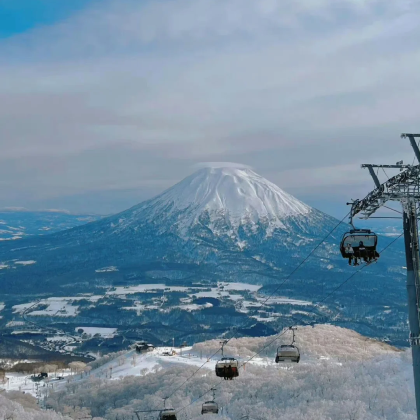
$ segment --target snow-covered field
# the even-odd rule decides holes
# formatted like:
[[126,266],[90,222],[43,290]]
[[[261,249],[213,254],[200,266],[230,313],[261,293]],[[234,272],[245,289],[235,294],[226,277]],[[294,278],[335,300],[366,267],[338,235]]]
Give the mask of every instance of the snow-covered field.
[[14,264],[19,265],[31,265],[36,263],[36,261],[32,260],[29,260],[25,261],[15,261]]
[[[78,300],[85,299],[82,297],[50,297],[52,298],[43,299],[38,301],[21,304],[13,306],[14,312],[17,313],[22,313],[31,308],[31,312],[28,311],[28,315],[35,316],[45,316],[68,317],[73,317],[77,315],[78,311],[78,306],[72,303]],[[43,309],[39,310],[35,309],[40,306],[47,306]]]
[[98,273],[109,272],[114,272],[119,271],[117,267],[113,266],[108,266],[110,267],[105,267],[98,269],[97,269],[94,271]]
[[[91,295],[89,296],[65,297],[52,297],[22,304],[14,305],[13,308],[14,313],[22,314],[26,311],[26,315],[33,316],[72,317],[76,316],[78,313],[78,308],[77,301],[82,300],[88,300],[93,303],[98,301],[102,296]],[[44,309],[36,309],[41,306]]]

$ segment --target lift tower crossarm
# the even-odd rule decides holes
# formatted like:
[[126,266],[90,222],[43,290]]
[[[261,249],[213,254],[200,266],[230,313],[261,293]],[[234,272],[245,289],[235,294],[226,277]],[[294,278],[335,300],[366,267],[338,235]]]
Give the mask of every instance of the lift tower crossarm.
[[362,163],[361,168],[370,168],[368,167],[375,168],[390,168],[401,169],[401,168],[405,169],[411,167],[412,165],[397,164],[393,165],[383,165],[367,164],[363,164]]
[[393,168],[400,169],[400,171],[407,168],[411,167],[411,165],[403,165],[402,161],[394,165],[383,165],[367,164],[363,164],[362,163],[361,168],[367,168],[377,188],[380,188],[381,184],[378,177],[377,176],[374,171],[373,168]]

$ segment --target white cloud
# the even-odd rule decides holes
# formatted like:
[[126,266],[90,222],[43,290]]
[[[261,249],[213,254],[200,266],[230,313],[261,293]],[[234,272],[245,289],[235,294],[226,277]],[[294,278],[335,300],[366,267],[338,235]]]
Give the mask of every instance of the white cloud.
[[398,137],[401,131],[419,131],[420,74],[416,65],[420,60],[418,19],[420,6],[412,1],[346,0],[338,3],[332,0],[225,0],[183,0],[143,2],[125,0],[103,2],[63,22],[0,41],[0,109],[0,173],[8,178],[0,186],[3,206],[19,204],[29,185],[34,196],[66,195],[113,188],[120,189],[156,185],[156,191],[186,175],[196,161],[242,161],[264,175],[270,174],[283,185],[301,190],[316,183],[323,186],[349,184],[360,177],[355,155],[362,155],[364,160],[380,159],[394,161],[400,158],[402,141]]
[[192,167],[195,169],[208,168],[230,168],[249,169],[253,169],[249,166],[241,163],[229,162],[201,162],[196,164]]

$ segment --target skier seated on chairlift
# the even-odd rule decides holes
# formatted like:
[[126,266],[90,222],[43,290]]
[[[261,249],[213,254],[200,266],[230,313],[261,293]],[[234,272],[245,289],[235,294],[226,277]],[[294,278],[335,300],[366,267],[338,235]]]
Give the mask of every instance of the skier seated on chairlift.
[[375,250],[369,250],[367,251],[368,257],[368,263],[370,263],[376,261],[379,257],[379,253]]
[[229,365],[228,368],[228,378],[229,380],[233,380],[233,370],[231,365]]
[[224,380],[232,380],[233,378],[233,370],[231,365],[227,366],[229,367],[224,366],[223,371]]
[[349,265],[351,266],[352,261],[354,257],[354,250],[350,243],[349,242],[346,246],[345,251],[349,256]]
[[364,261],[367,262],[367,254],[366,249],[362,240],[361,242],[360,240],[359,245],[359,254],[361,258],[363,258]]

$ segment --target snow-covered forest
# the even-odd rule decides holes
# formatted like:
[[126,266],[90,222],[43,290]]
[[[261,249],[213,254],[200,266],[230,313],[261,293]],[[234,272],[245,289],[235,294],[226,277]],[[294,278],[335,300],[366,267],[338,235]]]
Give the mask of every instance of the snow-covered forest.
[[41,410],[37,405],[36,400],[33,396],[16,391],[12,391],[4,395],[0,395],[0,419],[5,420],[69,420],[72,418],[57,413],[50,410],[48,411]]
[[[365,420],[383,419],[404,420],[415,420],[415,414],[411,360],[408,351],[401,351],[386,344],[366,338],[352,331],[327,325],[300,328],[297,333],[297,344],[303,353],[299,365],[277,365],[273,362],[276,346],[290,341],[289,331],[265,349],[250,362],[245,362],[271,341],[273,337],[232,339],[225,349],[225,353],[237,357],[244,366],[240,370],[240,377],[231,382],[215,377],[212,360],[197,372],[201,362],[192,366],[186,358],[184,363],[162,361],[151,363],[147,369],[139,365],[131,370],[136,376],[115,375],[111,379],[95,375],[95,369],[82,378],[76,375],[74,381],[50,394],[48,404],[56,410],[78,419],[88,415],[109,420],[136,420],[135,410],[157,410],[163,407],[163,398],[168,397],[167,406],[173,406],[178,412],[178,419],[202,420],[201,409],[202,402],[212,399],[210,388],[217,387],[216,400],[220,408],[219,416],[206,414],[206,418],[273,420],[283,419]],[[218,348],[219,343],[215,340],[195,345],[190,352],[203,357],[202,362]],[[115,360],[115,371],[123,362],[120,355]],[[138,359],[145,358],[156,361],[153,355],[141,355]]]

